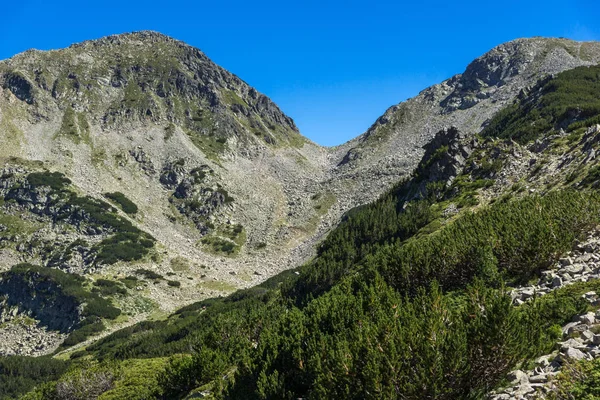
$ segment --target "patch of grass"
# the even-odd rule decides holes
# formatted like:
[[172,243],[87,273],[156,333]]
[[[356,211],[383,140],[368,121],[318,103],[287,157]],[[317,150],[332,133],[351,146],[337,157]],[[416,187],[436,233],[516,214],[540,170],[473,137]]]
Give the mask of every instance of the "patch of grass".
[[207,281],[203,282],[199,282],[197,286],[205,289],[218,291],[225,292],[231,292],[237,289],[236,288],[236,287],[228,283],[219,281]]
[[137,287],[141,283],[137,277],[133,276],[126,276],[128,277],[118,279],[129,289],[133,289]]
[[175,271],[179,272],[188,271],[190,267],[190,263],[189,260],[184,257],[178,256],[171,259],[170,264],[172,270]]
[[225,90],[221,93],[223,93],[224,101],[231,105],[237,104],[243,106],[248,107],[248,105],[238,94],[231,90]]
[[212,253],[223,255],[232,256],[236,254],[239,250],[239,246],[235,242],[231,240],[216,236],[206,236],[201,239],[201,243],[203,244],[205,249]]

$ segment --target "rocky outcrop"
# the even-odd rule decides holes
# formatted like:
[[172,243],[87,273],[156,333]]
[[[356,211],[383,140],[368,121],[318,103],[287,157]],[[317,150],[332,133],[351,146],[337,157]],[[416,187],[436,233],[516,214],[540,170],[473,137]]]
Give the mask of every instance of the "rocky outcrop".
[[61,288],[57,283],[37,275],[31,275],[8,272],[0,276],[0,295],[4,298],[2,306],[3,313],[18,311],[18,314],[32,316],[48,329],[64,333],[72,331],[82,319],[82,309],[76,300],[71,296],[64,294]]
[[[537,399],[553,390],[554,386],[553,379],[558,374],[565,363],[583,360],[590,360],[600,357],[600,335],[596,333],[600,330],[600,311],[590,312],[575,316],[571,322],[562,327],[562,340],[557,344],[557,348],[553,353],[541,356],[536,359],[536,365],[534,369],[527,371],[516,370],[509,374],[508,379],[510,386],[490,394],[488,398],[494,400],[523,399]],[[561,259],[549,270],[542,272],[542,276],[536,285],[518,287],[512,290],[511,295],[516,306],[520,305],[537,297],[545,295],[559,288],[579,282],[586,282],[590,280],[600,279],[600,237],[596,231],[585,241],[577,245],[574,250]],[[583,298],[592,306],[596,308],[600,306],[600,298],[596,292],[591,291],[584,294]]]

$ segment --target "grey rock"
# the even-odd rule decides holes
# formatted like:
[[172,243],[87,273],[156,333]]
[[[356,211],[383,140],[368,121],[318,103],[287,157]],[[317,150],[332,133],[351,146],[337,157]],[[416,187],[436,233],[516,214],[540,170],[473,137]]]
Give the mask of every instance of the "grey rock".
[[568,266],[572,265],[573,262],[571,258],[569,257],[559,258],[559,263],[563,266]]
[[564,353],[564,355],[566,359],[575,360],[577,361],[582,360],[586,358],[584,353],[578,349],[570,347],[569,346]]
[[515,370],[508,373],[507,378],[512,384],[524,384],[529,382],[529,378],[527,374],[524,372],[520,370]]
[[563,285],[563,281],[561,277],[559,276],[557,276],[552,279],[552,287],[554,288],[558,288],[562,286]]

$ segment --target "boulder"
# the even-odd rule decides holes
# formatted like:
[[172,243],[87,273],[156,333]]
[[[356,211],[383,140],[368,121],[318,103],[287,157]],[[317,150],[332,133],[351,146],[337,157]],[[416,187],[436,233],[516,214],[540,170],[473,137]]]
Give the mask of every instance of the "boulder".
[[583,324],[591,325],[595,323],[596,322],[595,315],[593,312],[589,312],[587,313],[579,316],[578,321],[582,323]]
[[524,372],[520,370],[515,370],[508,373],[507,378],[513,385],[521,384],[525,384],[529,382],[528,375]]
[[564,356],[566,359],[579,361],[585,359],[586,357],[584,353],[578,349],[572,347],[568,347],[564,353]]

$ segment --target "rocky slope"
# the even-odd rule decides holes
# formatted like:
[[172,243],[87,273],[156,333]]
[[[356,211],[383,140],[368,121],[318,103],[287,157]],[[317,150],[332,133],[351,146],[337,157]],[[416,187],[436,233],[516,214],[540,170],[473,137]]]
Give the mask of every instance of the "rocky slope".
[[[292,119],[282,113],[275,104],[237,77],[212,63],[201,51],[155,32],[138,32],[81,43],[62,50],[43,52],[31,50],[0,63],[0,158],[2,162],[0,216],[0,272],[19,262],[30,262],[82,274],[94,281],[105,278],[126,285],[126,296],[115,296],[113,300],[132,321],[143,316],[156,316],[190,302],[255,284],[280,271],[294,267],[312,255],[316,243],[353,207],[375,199],[415,168],[423,153],[434,152],[440,143],[427,145],[436,133],[451,148],[457,140],[467,141],[487,123],[491,116],[544,75],[600,62],[600,44],[554,39],[523,39],[501,45],[471,63],[464,73],[427,89],[414,98],[389,109],[365,134],[343,145],[328,150],[302,138]],[[452,158],[444,161],[443,178],[451,180],[461,169],[474,146],[458,146]],[[108,262],[108,250],[119,244],[141,245],[152,237],[152,248],[137,257],[118,257]],[[69,180],[54,193],[50,184],[31,181],[32,174],[46,170],[60,172]],[[124,225],[135,227],[136,238],[125,240],[122,230]],[[494,187],[487,189],[481,196],[493,196]],[[131,277],[145,277],[133,285]],[[16,322],[30,314],[13,316]]]
[[358,203],[376,197],[380,186],[387,186],[416,167],[424,152],[423,147],[442,129],[454,126],[462,132],[472,134],[481,131],[495,113],[513,100],[518,93],[534,84],[539,78],[583,65],[593,65],[600,62],[600,42],[576,42],[565,39],[532,38],[515,40],[498,46],[475,60],[467,66],[465,72],[424,90],[418,96],[391,107],[361,136],[333,149],[328,157],[336,166],[333,170],[335,185],[355,185],[364,189],[353,194],[361,197]]

